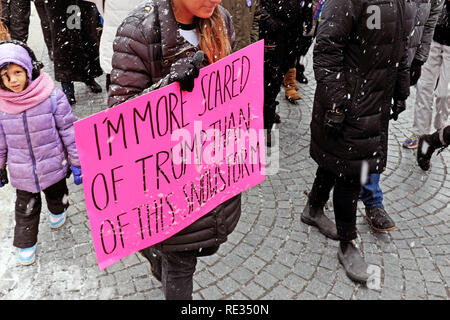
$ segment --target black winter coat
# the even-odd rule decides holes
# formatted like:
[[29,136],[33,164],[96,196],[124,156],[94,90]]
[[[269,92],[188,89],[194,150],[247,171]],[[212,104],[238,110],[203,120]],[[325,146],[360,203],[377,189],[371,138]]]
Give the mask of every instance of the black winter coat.
[[[46,9],[49,16],[49,20],[53,27],[51,28],[54,51],[54,65],[55,79],[61,82],[80,81],[84,82],[90,78],[94,78],[100,76],[103,72],[100,66],[99,59],[99,50],[97,34],[97,17],[95,5],[89,2],[78,0],[49,0],[45,2]],[[81,17],[79,26],[75,17]]]
[[[359,176],[365,162],[370,173],[379,173],[385,170],[387,158],[388,127],[392,96],[404,101],[409,95],[409,69],[407,63],[407,39],[410,26],[404,26],[405,12],[405,4],[403,0],[380,1],[376,0],[327,0],[324,5],[315,45],[313,66],[317,83],[311,126],[311,141],[310,154],[319,165],[329,169],[337,175]],[[345,111],[345,120],[339,136],[328,136],[324,130],[324,116],[326,111],[336,107]],[[370,5],[377,5],[380,9],[380,26],[375,26]]]
[[[165,84],[164,80],[169,73],[171,64],[178,60],[194,53],[198,48],[191,45],[181,36],[169,1],[163,0],[145,1],[130,13],[118,29],[113,48],[114,52],[112,60],[111,84],[108,101],[110,107],[122,102],[146,91],[149,87],[155,88]],[[152,247],[164,251],[182,251],[216,247],[227,240],[227,236],[233,231],[239,220],[241,212],[241,196],[237,195],[217,207],[175,235]],[[221,6],[220,9],[229,37],[232,48],[235,48],[235,36],[230,14]]]

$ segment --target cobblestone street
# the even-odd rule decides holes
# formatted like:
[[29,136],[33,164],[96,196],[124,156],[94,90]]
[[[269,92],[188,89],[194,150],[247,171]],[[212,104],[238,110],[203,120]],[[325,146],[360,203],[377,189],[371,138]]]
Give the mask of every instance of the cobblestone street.
[[[283,88],[278,98],[282,123],[278,126],[279,148],[273,147],[273,152],[279,152],[279,164],[273,163],[275,174],[267,176],[266,181],[242,195],[242,216],[235,230],[215,255],[199,259],[194,280],[194,299],[287,299],[342,299],[347,300],[408,299],[450,299],[450,153],[448,149],[432,159],[432,169],[428,172],[421,171],[415,160],[416,151],[402,148],[401,143],[410,134],[416,90],[412,88],[407,110],[390,126],[388,168],[382,175],[381,186],[384,193],[384,206],[398,226],[394,231],[377,233],[371,230],[364,216],[364,205],[359,201],[357,219],[358,243],[367,262],[380,267],[380,279],[368,288],[354,283],[347,277],[337,258],[338,242],[326,238],[315,229],[301,222],[300,215],[306,203],[306,194],[311,188],[317,166],[309,155],[311,111],[315,88],[311,51],[308,57],[306,74],[309,80],[309,85],[300,85],[299,91],[303,98],[296,105],[286,102]],[[0,190],[0,299],[72,299],[77,300],[100,299],[164,299],[160,282],[151,276],[149,263],[137,253],[129,256],[102,271],[98,268],[85,207],[82,185],[76,186],[69,178],[70,202],[67,223],[59,230],[50,230],[44,199],[40,228],[36,263],[26,268],[18,264],[16,249],[12,245],[13,236],[15,191],[9,184]],[[77,103],[73,108],[75,115],[81,119],[106,108],[106,93],[92,94],[83,83],[75,83]],[[54,76],[50,61],[43,48],[40,55],[45,65],[45,71]],[[334,219],[331,201],[325,214]],[[97,79],[104,89],[105,80],[103,76]]]

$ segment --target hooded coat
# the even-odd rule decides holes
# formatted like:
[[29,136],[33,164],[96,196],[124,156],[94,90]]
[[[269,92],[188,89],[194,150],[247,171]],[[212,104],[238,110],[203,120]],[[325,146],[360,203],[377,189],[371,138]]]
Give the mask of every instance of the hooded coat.
[[[111,84],[109,94],[108,103],[110,107],[123,102],[136,95],[141,94],[149,87],[155,88],[163,83],[170,70],[170,66],[179,59],[192,55],[198,48],[191,45],[181,36],[169,1],[161,0],[155,0],[144,2],[131,12],[118,29],[117,35],[114,43],[114,52],[112,60]],[[241,212],[241,196],[237,195],[217,207],[172,237],[153,247],[163,251],[185,251],[216,247],[227,240],[227,236],[233,231],[239,220]],[[224,8],[219,6],[232,48],[235,48],[235,36],[230,14]],[[207,254],[211,254],[212,250],[206,250]]]
[[[23,92],[16,93],[0,89],[0,168],[5,168],[7,163],[12,186],[20,190],[37,193],[65,178],[69,164],[80,166],[75,143],[73,124],[77,119],[72,113],[71,108],[65,95],[59,88],[55,88],[52,79],[46,73],[41,72],[40,76],[30,82]],[[2,44],[0,48],[0,67],[10,62],[20,65],[26,70],[28,75],[32,74],[32,65],[31,58],[23,47],[13,44]]]
[[[327,0],[324,5],[316,39],[314,51],[313,66],[317,83],[312,117],[310,154],[319,165],[333,171],[336,175],[359,176],[363,168],[370,173],[380,173],[385,170],[387,158],[388,126],[392,99],[405,100],[409,94],[409,69],[407,61],[407,40],[410,27],[405,22],[405,2],[401,0],[380,1],[372,0]],[[328,136],[324,129],[324,118],[326,111],[337,107],[345,112],[345,119],[339,136]],[[379,9],[379,26],[374,18],[372,5],[377,5]]]

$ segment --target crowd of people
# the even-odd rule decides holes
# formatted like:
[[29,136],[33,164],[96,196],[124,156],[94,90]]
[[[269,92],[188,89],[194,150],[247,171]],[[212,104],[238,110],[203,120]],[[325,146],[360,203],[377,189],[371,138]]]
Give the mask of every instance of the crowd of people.
[[[326,237],[339,241],[337,257],[351,280],[364,283],[369,279],[368,266],[355,242],[357,201],[364,201],[367,220],[374,231],[391,231],[397,227],[383,206],[383,194],[379,184],[381,174],[387,169],[389,122],[396,121],[404,110],[412,85],[417,90],[412,135],[404,143],[405,148],[417,148],[417,162],[422,170],[429,170],[433,152],[450,144],[450,127],[446,126],[450,110],[450,47],[449,0],[394,0],[383,2],[368,0],[131,0],[127,1],[35,0],[49,56],[54,65],[54,79],[60,83],[62,90],[57,87],[27,45],[30,10],[30,0],[2,1],[2,24],[0,30],[0,188],[9,182],[17,189],[14,246],[19,247],[19,261],[25,265],[35,262],[42,190],[47,200],[51,228],[58,228],[64,224],[68,207],[66,178],[73,173],[75,184],[82,183],[81,170],[74,139],[72,106],[76,103],[73,81],[84,82],[95,94],[103,91],[95,79],[105,72],[109,108],[136,96],[178,81],[183,90],[192,91],[199,70],[260,39],[265,39],[264,76],[264,124],[267,146],[272,147],[271,133],[275,124],[283,121],[277,113],[277,98],[284,85],[284,97],[293,104],[300,99],[299,87],[306,83],[304,58],[313,43],[313,65],[316,87],[312,112],[310,153],[318,167],[301,219],[303,223],[314,226]],[[150,262],[152,274],[161,282],[166,299],[192,299],[194,273],[198,257],[215,254],[238,223],[241,213],[241,195],[223,203],[176,235],[140,252]],[[332,189],[335,223],[325,215],[324,208]],[[436,110],[434,133],[430,133],[433,111]],[[378,9],[370,12],[374,4]]]

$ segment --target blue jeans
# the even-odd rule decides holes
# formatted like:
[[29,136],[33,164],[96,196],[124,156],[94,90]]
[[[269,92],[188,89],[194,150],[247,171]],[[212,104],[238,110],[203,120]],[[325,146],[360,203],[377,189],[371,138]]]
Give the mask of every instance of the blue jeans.
[[381,189],[379,185],[380,178],[380,174],[376,173],[374,174],[370,174],[367,183],[361,187],[360,197],[364,204],[366,208],[370,208],[381,207],[383,206],[383,194]]

